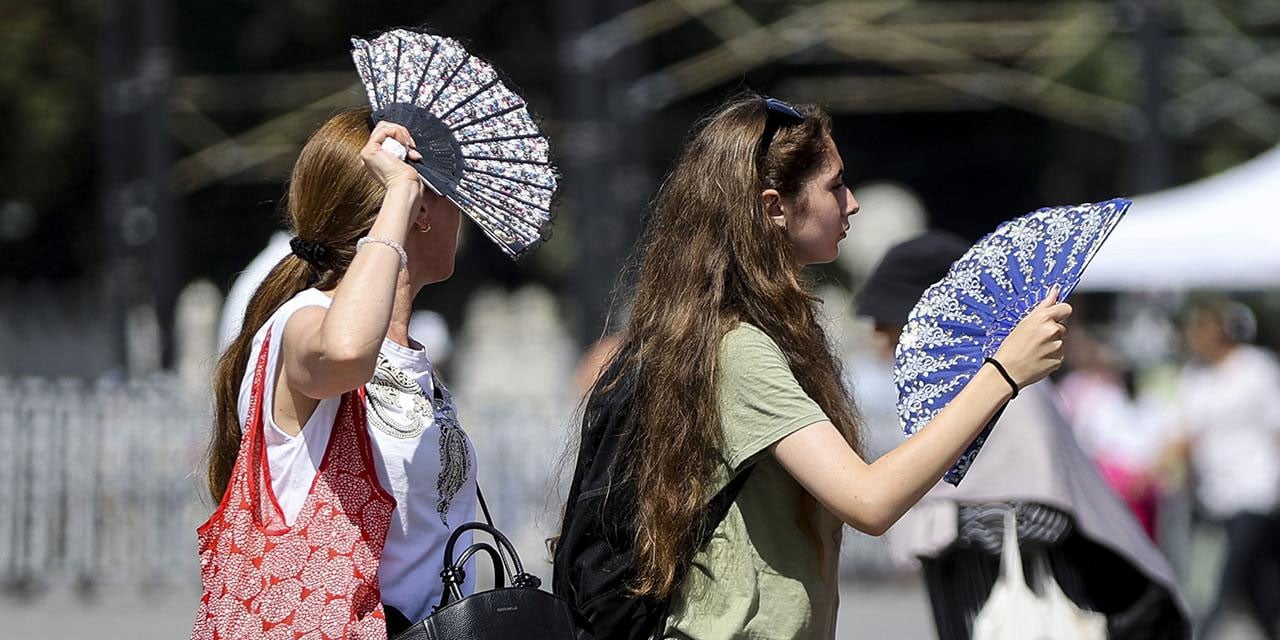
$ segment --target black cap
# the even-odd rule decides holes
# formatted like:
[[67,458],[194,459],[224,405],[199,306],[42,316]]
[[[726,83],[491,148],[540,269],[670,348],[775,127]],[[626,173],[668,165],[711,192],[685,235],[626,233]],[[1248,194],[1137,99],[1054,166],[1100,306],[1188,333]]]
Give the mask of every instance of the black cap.
[[872,272],[866,284],[856,298],[858,315],[869,317],[879,325],[894,327],[905,326],[909,313],[927,288],[943,278],[952,264],[961,257],[972,245],[963,238],[945,231],[931,230],[891,248]]

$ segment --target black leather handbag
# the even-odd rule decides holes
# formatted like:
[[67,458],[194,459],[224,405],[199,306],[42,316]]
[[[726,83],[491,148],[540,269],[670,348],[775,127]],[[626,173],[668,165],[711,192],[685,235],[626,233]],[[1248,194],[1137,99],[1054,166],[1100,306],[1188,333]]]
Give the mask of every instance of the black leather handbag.
[[[459,526],[451,535],[446,546],[443,571],[444,591],[440,602],[431,615],[393,636],[392,640],[508,640],[517,638],[531,640],[571,640],[584,638],[580,630],[581,621],[568,602],[548,592],[540,590],[541,580],[526,571],[509,539],[489,523],[471,522]],[[473,555],[483,552],[493,561],[494,588],[464,597],[460,589],[465,579],[464,568]],[[474,530],[483,531],[494,537],[495,545],[475,541],[455,558],[454,551],[459,538],[463,533]],[[484,508],[486,520],[489,512]]]

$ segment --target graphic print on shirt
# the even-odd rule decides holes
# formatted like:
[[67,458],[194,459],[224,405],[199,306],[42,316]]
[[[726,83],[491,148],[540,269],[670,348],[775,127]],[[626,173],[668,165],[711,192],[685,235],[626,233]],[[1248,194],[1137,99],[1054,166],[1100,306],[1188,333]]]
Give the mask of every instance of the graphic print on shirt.
[[[411,439],[421,435],[429,423],[431,407],[417,382],[383,355],[379,353],[373,377],[366,386],[370,403],[369,423],[383,433],[401,439]],[[406,399],[412,406],[403,412],[406,419],[397,420],[395,409],[404,406]]]
[[433,398],[435,418],[439,429],[439,447],[441,459],[441,469],[438,479],[438,488],[439,500],[437,504],[437,510],[443,524],[449,526],[447,516],[453,499],[460,489],[465,485],[470,473],[470,459],[466,435],[459,425],[451,395],[439,379],[433,376],[433,383],[437,392]]
[[[471,463],[467,438],[457,419],[451,395],[441,382],[433,375],[433,386],[437,391],[429,404],[419,382],[379,353],[373,378],[366,386],[370,403],[369,423],[380,431],[397,438],[410,439],[421,435],[433,419],[439,431],[440,469],[437,479],[438,499],[436,508],[443,525],[449,526],[448,515],[453,499],[465,485],[470,474]],[[411,405],[405,419],[396,420],[396,409]]]

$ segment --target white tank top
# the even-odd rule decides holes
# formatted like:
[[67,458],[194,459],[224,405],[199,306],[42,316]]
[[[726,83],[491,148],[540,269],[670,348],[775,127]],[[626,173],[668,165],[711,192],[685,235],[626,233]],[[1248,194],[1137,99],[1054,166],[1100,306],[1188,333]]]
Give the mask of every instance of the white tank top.
[[[413,621],[426,617],[441,598],[444,547],[453,528],[474,519],[476,510],[475,455],[469,440],[458,424],[450,394],[435,378],[425,350],[408,348],[384,339],[373,379],[366,386],[366,407],[377,478],[396,501],[379,567],[379,579],[383,602],[394,606]],[[254,336],[250,361],[240,385],[238,411],[242,425],[248,410],[253,371],[251,367],[261,349],[267,328],[273,326],[263,402],[263,425],[272,487],[287,523],[292,524],[303,505],[325,451],[341,397],[322,399],[298,435],[290,437],[275,424],[272,410],[284,329],[293,313],[306,306],[329,307],[332,299],[317,289],[307,289],[285,303]],[[471,544],[469,534],[461,536],[459,550]],[[463,593],[472,591],[470,577]]]

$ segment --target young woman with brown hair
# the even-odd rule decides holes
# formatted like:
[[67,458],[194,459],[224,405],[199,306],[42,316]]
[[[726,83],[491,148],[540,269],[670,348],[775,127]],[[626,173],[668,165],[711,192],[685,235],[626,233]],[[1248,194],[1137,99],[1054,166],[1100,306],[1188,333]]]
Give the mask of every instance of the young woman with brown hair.
[[[616,481],[634,488],[634,503],[618,510],[635,527],[633,595],[668,601],[663,638],[832,638],[838,592],[836,568],[842,523],[877,536],[885,531],[940,478],[1013,392],[1011,386],[992,366],[981,369],[956,399],[926,429],[870,465],[858,454],[858,420],[802,274],[804,266],[832,261],[858,205],[844,181],[843,164],[832,139],[830,119],[820,109],[749,95],[723,104],[696,129],[658,193],[639,258],[634,307],[616,355],[592,391],[592,400],[627,384],[629,422],[634,429]],[[996,356],[1019,386],[1034,383],[1058,367],[1069,308],[1054,296],[1037,307],[1007,338]],[[748,467],[752,472],[704,547],[703,515],[711,498]]]

